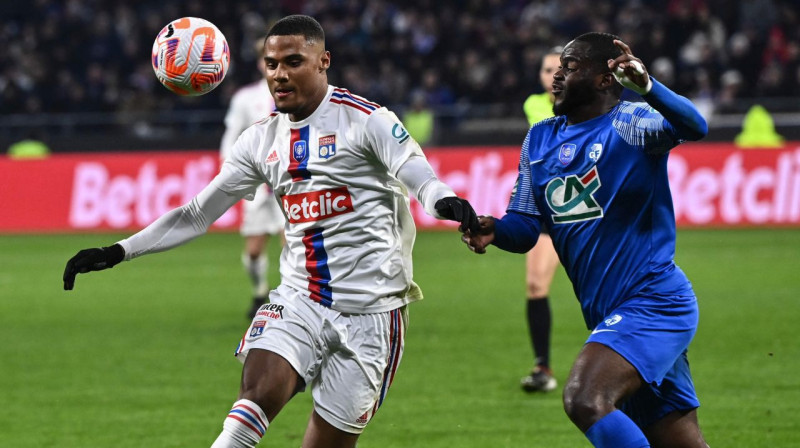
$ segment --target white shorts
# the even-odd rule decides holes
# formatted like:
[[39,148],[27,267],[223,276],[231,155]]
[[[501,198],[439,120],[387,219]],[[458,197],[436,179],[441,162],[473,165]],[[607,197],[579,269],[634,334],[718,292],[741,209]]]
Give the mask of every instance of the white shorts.
[[257,188],[253,201],[243,201],[242,214],[243,214],[240,229],[240,234],[245,237],[249,236],[272,235],[279,234],[284,228],[285,219],[278,201],[266,185],[262,185]]
[[243,363],[249,350],[254,348],[271,351],[285,358],[310,388],[316,411],[326,422],[347,433],[360,434],[383,402],[403,354],[407,314],[406,307],[376,314],[344,314],[321,305],[311,300],[307,294],[283,285],[270,292],[270,303],[261,307],[238,347],[235,354]]

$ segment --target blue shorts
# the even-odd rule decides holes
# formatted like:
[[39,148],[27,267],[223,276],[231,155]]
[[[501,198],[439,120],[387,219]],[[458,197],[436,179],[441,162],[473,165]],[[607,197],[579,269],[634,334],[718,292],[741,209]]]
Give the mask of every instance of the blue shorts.
[[674,297],[639,297],[628,300],[608,315],[592,332],[587,342],[596,342],[609,347],[621,355],[636,368],[646,384],[624,402],[621,409],[641,428],[645,428],[673,411],[694,409],[700,405],[695,392],[687,357],[687,349],[696,331],[699,316],[696,298],[692,296]]

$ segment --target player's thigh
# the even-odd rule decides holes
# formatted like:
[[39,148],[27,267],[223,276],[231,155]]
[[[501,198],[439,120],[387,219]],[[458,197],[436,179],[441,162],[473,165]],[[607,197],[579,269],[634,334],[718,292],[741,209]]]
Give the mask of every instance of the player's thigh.
[[350,448],[355,447],[360,434],[349,433],[341,430],[335,427],[326,421],[315,411],[311,415],[303,440],[302,448]]
[[[266,400],[270,406],[282,406],[281,397],[291,396],[313,382],[320,369],[323,356],[319,336],[323,331],[323,322],[325,318],[320,314],[327,311],[294,289],[282,285],[270,292],[270,302],[260,307],[236,351],[237,357],[245,363],[242,390],[242,395],[260,404],[259,398]],[[268,398],[274,393],[276,398]],[[251,362],[251,354],[254,358]]]
[[687,411],[699,407],[688,363],[687,350],[696,330],[698,315],[696,299],[691,296],[663,297],[642,297],[631,299],[613,311],[595,327],[587,342],[600,344],[615,352],[633,366],[641,378],[642,386],[618,406],[627,415],[641,428],[648,427],[674,411]]
[[345,316],[334,323],[333,333],[340,339],[335,341],[337,348],[326,355],[318,381],[311,385],[316,412],[326,421],[340,430],[355,434],[361,433],[384,402],[403,355],[405,330],[406,325],[405,308],[382,313]]
[[272,421],[289,400],[303,387],[304,383],[290,363],[285,358],[271,351],[259,349],[251,349],[248,354],[243,369],[239,399],[245,398],[258,404],[264,412],[268,420]]
[[245,250],[248,255],[252,257],[258,256],[262,253],[265,246],[267,240],[267,236],[262,234],[263,235],[250,235],[245,237]]
[[537,244],[526,255],[526,280],[529,290],[532,288],[544,289],[542,294],[546,295],[558,266],[559,262],[558,256],[553,246],[552,239],[546,234],[541,234]]
[[653,448],[707,448],[707,444],[699,427],[696,409],[685,411],[674,411],[668,414],[655,423],[644,429],[644,433],[650,442]]
[[642,380],[636,368],[622,356],[605,345],[589,342],[583,347],[571,369],[564,392],[564,400],[567,407],[574,406],[603,408],[607,411],[621,401],[635,392],[642,384]]

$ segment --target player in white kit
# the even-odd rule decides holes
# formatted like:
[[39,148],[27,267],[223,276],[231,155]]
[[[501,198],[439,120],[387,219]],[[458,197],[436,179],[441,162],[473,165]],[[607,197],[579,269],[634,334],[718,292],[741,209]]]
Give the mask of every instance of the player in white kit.
[[[265,250],[273,236],[283,239],[284,216],[278,203],[267,186],[262,184],[256,191],[252,201],[244,201],[242,209],[242,217],[240,233],[245,240],[242,264],[252,284],[252,303],[248,314],[252,319],[260,306],[266,302],[269,286],[267,273],[269,260]],[[224,161],[229,157],[237,138],[246,128],[268,116],[274,111],[274,103],[266,80],[263,76],[260,81],[242,87],[233,95],[225,118],[225,130],[221,142],[221,157]],[[256,45],[256,52],[258,56],[258,69],[262,76],[266,74],[263,39],[259,39]]]
[[67,263],[64,276],[64,289],[72,289],[76,274],[112,267],[121,261],[174,247],[204,233],[210,224],[243,197],[252,197],[259,185],[266,183],[281,202],[287,221],[286,240],[280,260],[281,283],[258,312],[235,353],[244,363],[239,399],[234,404],[213,447],[255,447],[273,419],[295,394],[309,386],[315,404],[303,441],[303,447],[354,447],[361,432],[383,403],[403,353],[407,305],[423,297],[412,277],[411,251],[416,233],[406,193],[410,191],[431,215],[460,222],[460,229],[477,231],[478,220],[472,207],[437,179],[420,148],[392,112],[345,90],[328,85],[326,72],[331,60],[320,24],[309,16],[289,16],[275,23],[266,40],[267,79],[278,111],[243,132],[217,177],[187,205],[167,213],[138,234],[109,247],[82,250]]

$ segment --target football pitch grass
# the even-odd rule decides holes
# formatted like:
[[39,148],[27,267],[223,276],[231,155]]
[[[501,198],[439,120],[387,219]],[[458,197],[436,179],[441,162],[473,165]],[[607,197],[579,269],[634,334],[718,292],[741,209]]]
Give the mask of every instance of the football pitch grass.
[[[61,278],[65,261],[81,248],[110,244],[122,235],[0,236],[0,447],[204,447],[214,440],[237,393],[241,367],[231,354],[248,324],[249,286],[239,263],[240,236],[215,233],[174,250],[141,258],[106,271],[78,276],[75,291],[63,292]],[[562,410],[561,390],[570,365],[588,334],[570,286],[560,269],[551,291],[554,324],[552,362],[560,385],[550,394],[525,394],[517,382],[531,366],[532,355],[526,335],[523,257],[493,249],[483,257],[468,253],[455,232],[419,233],[415,249],[415,277],[427,298],[411,306],[405,355],[387,399],[360,440],[359,447],[590,447]],[[699,412],[701,426],[711,447],[800,447],[800,229],[749,230],[680,230],[676,261],[691,278],[700,301],[700,327],[688,354],[702,405]],[[309,392],[298,395],[271,424],[264,446],[299,447],[311,407]],[[270,279],[278,278],[273,262]]]

